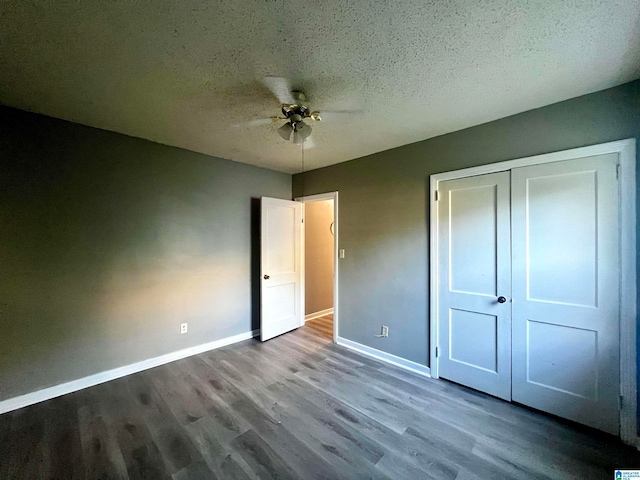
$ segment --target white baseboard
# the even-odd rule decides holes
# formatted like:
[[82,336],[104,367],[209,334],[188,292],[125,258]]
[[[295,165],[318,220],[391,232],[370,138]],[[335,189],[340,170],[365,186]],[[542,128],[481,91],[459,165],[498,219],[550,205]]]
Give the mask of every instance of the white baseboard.
[[86,388],[148,369],[235,343],[255,337],[261,334],[259,330],[252,331],[170,353],[106,371],[23,395],[5,400],[0,402],[0,414],[2,414]]
[[350,349],[373,358],[396,366],[416,374],[430,378],[430,368],[420,364],[382,351],[341,337],[337,337],[336,343]]
[[310,320],[334,313],[334,308],[330,308],[323,310],[319,311],[309,314],[305,315],[304,319],[306,323],[306,321]]

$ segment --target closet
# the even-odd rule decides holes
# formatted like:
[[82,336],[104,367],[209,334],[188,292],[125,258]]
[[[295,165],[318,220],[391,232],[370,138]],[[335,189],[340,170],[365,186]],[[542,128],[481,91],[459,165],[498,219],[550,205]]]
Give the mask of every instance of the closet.
[[437,242],[435,259],[435,302],[437,376],[471,387],[509,401],[513,401],[618,435],[620,426],[620,244],[618,178],[619,155],[615,152],[587,157],[522,166],[498,172],[438,181],[434,238]]

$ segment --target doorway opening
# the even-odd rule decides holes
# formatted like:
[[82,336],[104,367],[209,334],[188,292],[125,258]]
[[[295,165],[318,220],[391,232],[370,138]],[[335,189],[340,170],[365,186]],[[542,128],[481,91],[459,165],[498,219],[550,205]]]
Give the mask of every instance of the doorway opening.
[[337,238],[338,232],[337,223],[337,192],[297,198],[303,202],[303,230],[302,237],[303,273],[303,287],[302,304],[304,308],[304,320],[305,328],[311,330],[318,336],[333,342],[337,336]]

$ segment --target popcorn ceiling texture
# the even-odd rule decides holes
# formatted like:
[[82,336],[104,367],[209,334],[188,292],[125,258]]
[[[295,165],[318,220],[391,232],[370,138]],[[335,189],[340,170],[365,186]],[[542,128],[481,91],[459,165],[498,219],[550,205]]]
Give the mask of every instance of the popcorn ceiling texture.
[[361,110],[355,121],[328,121],[313,125],[315,147],[305,153],[306,169],[318,168],[461,129],[627,82],[640,76],[640,0],[620,0],[579,2],[498,0],[450,2],[415,0],[393,1],[253,1],[249,0],[104,2],[97,0],[42,2],[4,1],[0,4],[0,103],[219,157],[291,173],[301,171],[300,149],[275,135],[278,125],[247,126],[248,121],[279,114],[279,104],[260,83],[265,76],[289,77],[293,87],[307,92],[313,110]]

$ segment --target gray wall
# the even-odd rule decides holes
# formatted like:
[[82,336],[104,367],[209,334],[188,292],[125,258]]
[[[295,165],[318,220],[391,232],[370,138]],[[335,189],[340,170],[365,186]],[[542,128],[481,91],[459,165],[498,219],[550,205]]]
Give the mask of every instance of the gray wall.
[[[428,305],[428,285],[429,218],[428,205],[429,175],[437,173],[632,137],[640,138],[640,80],[618,87],[556,104],[453,133],[310,172],[294,176],[294,197],[339,190],[340,247],[347,251],[339,266],[340,336],[428,366],[429,324]],[[382,324],[390,326],[389,338],[375,338]]]
[[[257,293],[250,277],[259,275],[258,198],[264,196],[291,198],[291,176],[0,106],[0,400],[192,346],[258,329]],[[179,335],[179,323],[189,322],[189,334]]]
[[334,237],[331,232],[330,227],[334,220],[334,204],[333,200],[306,202],[305,205],[305,315],[328,309],[333,307],[333,282],[334,260]]

